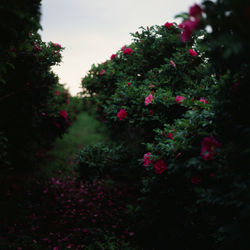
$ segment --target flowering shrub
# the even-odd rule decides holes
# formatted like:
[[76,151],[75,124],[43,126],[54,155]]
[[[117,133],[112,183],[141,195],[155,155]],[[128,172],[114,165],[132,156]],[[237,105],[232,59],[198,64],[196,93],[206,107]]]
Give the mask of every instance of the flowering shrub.
[[[0,102],[1,120],[0,129],[8,140],[8,148],[6,158],[11,164],[12,168],[19,168],[23,167],[27,168],[37,162],[37,159],[43,156],[45,151],[49,149],[55,138],[63,134],[71,124],[71,115],[68,111],[68,107],[70,96],[64,86],[58,83],[58,78],[51,70],[51,66],[59,64],[61,60],[61,52],[63,49],[59,44],[51,42],[47,44],[41,41],[40,36],[35,32],[26,35],[25,45],[15,48],[15,51],[8,54],[8,64],[13,66],[7,68],[1,75],[5,83],[0,85]],[[64,109],[64,113],[59,113],[63,111]]]

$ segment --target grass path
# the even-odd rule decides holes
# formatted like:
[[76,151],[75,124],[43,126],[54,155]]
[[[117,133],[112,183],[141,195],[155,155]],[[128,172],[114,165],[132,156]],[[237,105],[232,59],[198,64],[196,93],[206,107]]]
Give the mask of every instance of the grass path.
[[50,177],[54,175],[59,172],[63,175],[71,175],[74,167],[77,163],[77,154],[82,147],[86,145],[90,145],[99,142],[103,142],[108,141],[107,133],[100,122],[86,112],[81,112],[78,116],[76,121],[72,125],[68,133],[64,134],[62,138],[59,138],[55,141],[53,149],[46,154],[45,160],[41,164],[39,175],[46,177]]

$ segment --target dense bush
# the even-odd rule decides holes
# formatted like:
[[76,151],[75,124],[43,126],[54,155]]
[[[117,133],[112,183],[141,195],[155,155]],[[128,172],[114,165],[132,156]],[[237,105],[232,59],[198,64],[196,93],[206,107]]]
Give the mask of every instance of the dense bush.
[[[124,47],[103,64],[94,65],[82,82],[85,92],[91,95],[90,100],[97,107],[99,118],[109,127],[115,141],[127,144],[128,154],[133,153],[133,159],[137,158],[139,173],[143,168],[143,174],[139,174],[142,185],[140,198],[141,202],[141,212],[136,214],[138,223],[137,237],[145,249],[155,248],[160,249],[185,249],[234,249],[238,246],[245,250],[249,245],[249,198],[248,194],[250,181],[248,167],[250,158],[249,141],[250,124],[246,114],[249,96],[249,37],[244,27],[249,21],[249,5],[245,1],[240,4],[233,0],[216,1],[204,1],[202,7],[195,5],[191,7],[188,14],[179,15],[185,20],[177,27],[174,23],[143,29],[133,34],[134,42],[130,45]],[[91,158],[89,163],[95,161]]]
[[39,21],[40,5],[39,1],[34,2],[26,1],[22,4],[17,1],[3,1],[0,6],[0,11],[3,12],[1,19],[3,18],[0,28],[4,38],[0,43],[1,50],[0,73],[1,80],[0,93],[0,103],[1,121],[0,130],[8,141],[7,154],[5,158],[4,166],[7,160],[12,168],[28,167],[33,164],[44,154],[44,150],[48,149],[55,138],[62,135],[70,125],[72,118],[68,113],[69,95],[63,85],[59,84],[58,78],[51,70],[51,66],[59,64],[61,60],[61,54],[62,48],[60,44],[50,42],[47,44],[43,42],[37,32],[37,30],[40,26]]

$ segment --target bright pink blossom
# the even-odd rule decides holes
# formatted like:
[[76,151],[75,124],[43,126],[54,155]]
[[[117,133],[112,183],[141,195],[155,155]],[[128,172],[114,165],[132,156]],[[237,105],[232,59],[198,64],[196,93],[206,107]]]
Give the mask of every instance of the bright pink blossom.
[[202,98],[201,97],[199,101],[205,103],[203,104],[207,104],[208,103],[206,99]]
[[216,148],[220,148],[221,146],[221,144],[212,136],[208,137],[203,138],[203,140],[201,144],[201,155],[203,159],[207,161],[208,160],[213,160],[211,159],[215,156],[216,152],[215,153]]
[[103,69],[100,71],[100,75],[103,75],[106,71]]
[[146,106],[152,102],[154,98],[155,97],[151,94],[149,94],[145,99],[145,106]]
[[124,51],[126,49],[126,45],[124,45],[121,49],[121,51]]
[[151,158],[152,154],[149,152],[145,154],[144,155],[142,162],[143,160],[143,166],[147,167],[149,165],[154,162],[151,160]]
[[171,138],[169,139],[173,140],[173,134],[170,132],[167,136],[167,138]]
[[185,101],[185,97],[183,96],[176,96],[176,101],[179,105],[184,99]]
[[129,55],[133,53],[133,50],[130,48],[126,48],[123,50],[123,54],[125,54]]
[[118,120],[122,120],[126,118],[127,117],[127,113],[125,109],[120,109],[120,110],[117,115],[117,117],[120,119]]
[[112,54],[110,58],[112,61],[116,56],[116,54]]
[[191,21],[193,20],[187,20],[180,24],[179,27],[179,28],[183,29],[181,35],[181,40],[184,42],[186,42],[191,36],[193,32],[193,30],[197,29],[199,25],[200,21],[199,19],[194,19],[196,20]]
[[128,86],[131,86],[131,82],[128,82]]
[[170,64],[174,67],[176,67],[176,65],[173,60],[170,60]]
[[167,22],[163,25],[167,28],[169,28],[173,26],[175,24]]
[[189,49],[189,54],[194,57],[197,56],[197,52],[192,49]]
[[200,18],[202,14],[202,10],[200,6],[196,4],[194,4],[194,5],[190,7],[189,11],[189,15],[195,18]]
[[167,169],[167,165],[166,167],[164,160],[160,159],[162,160],[158,160],[154,165],[155,173],[157,174],[161,174]]
[[66,121],[67,119],[68,114],[65,110],[61,110],[59,114],[60,114],[60,116],[64,118]]

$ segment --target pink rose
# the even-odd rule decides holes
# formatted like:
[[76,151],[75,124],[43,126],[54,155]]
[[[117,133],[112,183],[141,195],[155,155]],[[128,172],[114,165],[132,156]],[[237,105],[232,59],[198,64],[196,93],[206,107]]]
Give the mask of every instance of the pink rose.
[[189,54],[194,57],[197,56],[197,52],[192,49],[189,49]]
[[100,71],[100,75],[103,75],[106,71],[103,69]]
[[202,10],[200,6],[196,4],[194,4],[194,5],[190,7],[189,11],[189,15],[195,18],[200,18],[202,14]]
[[178,26],[179,28],[183,29],[182,33],[181,34],[181,39],[184,43],[185,42],[191,37],[193,30],[196,30],[194,29],[198,28],[200,21],[199,19],[194,19],[196,20],[191,21],[193,20],[187,20],[182,23]]
[[133,53],[133,50],[130,48],[126,48],[123,50],[123,54],[125,54],[129,55]]
[[165,166],[164,160],[160,159],[162,160],[158,160],[154,165],[155,173],[158,174],[162,174],[167,168],[166,164]]
[[173,26],[175,24],[167,22],[163,25],[167,28],[169,28]]
[[167,136],[167,138],[171,138],[169,139],[173,140],[173,134],[170,132]]
[[176,101],[179,105],[184,99],[185,101],[185,97],[183,96],[176,96]]
[[126,49],[126,45],[124,45],[121,49],[121,51],[124,51]]
[[206,99],[202,98],[201,97],[199,101],[205,103],[203,104],[207,104],[208,103]]
[[61,110],[59,114],[60,114],[60,116],[64,118],[66,120],[67,120],[67,116],[68,116],[67,112],[65,110]]
[[131,82],[128,82],[128,86],[130,87],[131,86]]
[[208,160],[212,160],[212,159],[215,155],[216,154],[215,149],[221,147],[221,144],[212,136],[208,137],[203,138],[203,140],[201,144],[202,148],[201,149],[201,155],[203,159],[207,161]]
[[143,166],[147,167],[149,165],[154,162],[151,160],[151,158],[152,154],[149,152],[145,154],[144,155],[142,162],[143,160]]
[[176,65],[173,60],[170,60],[170,64],[174,67],[176,67]]
[[116,56],[116,54],[112,54],[110,58],[112,61]]
[[120,110],[117,115],[117,118],[118,116],[119,120],[122,120],[126,118],[127,117],[127,113],[126,110],[122,109],[120,109]]
[[146,106],[152,102],[154,98],[152,94],[149,94],[145,99],[145,106]]

